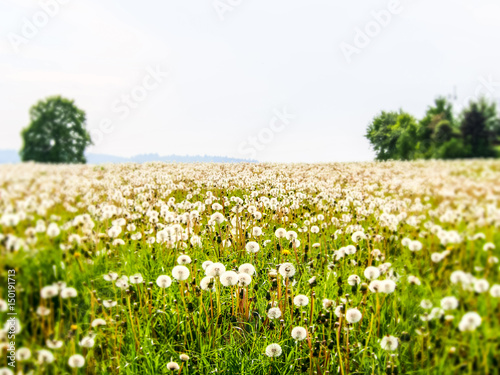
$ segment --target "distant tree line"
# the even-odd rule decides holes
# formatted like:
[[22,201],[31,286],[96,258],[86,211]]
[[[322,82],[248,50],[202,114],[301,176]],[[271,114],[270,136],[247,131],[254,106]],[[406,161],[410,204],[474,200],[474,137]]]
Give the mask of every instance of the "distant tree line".
[[467,158],[491,158],[500,156],[500,120],[495,103],[483,98],[472,102],[458,115],[454,114],[452,105],[446,98],[440,97],[427,110],[425,116],[419,120],[402,110],[395,112],[383,112],[376,116],[369,125],[365,136],[370,142],[376,154],[376,159],[381,161],[386,160],[444,159]]

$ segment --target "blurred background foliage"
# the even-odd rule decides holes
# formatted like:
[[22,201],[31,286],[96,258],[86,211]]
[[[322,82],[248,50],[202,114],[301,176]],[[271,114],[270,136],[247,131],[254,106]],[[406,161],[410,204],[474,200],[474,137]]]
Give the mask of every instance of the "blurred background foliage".
[[471,101],[467,107],[460,113],[455,116],[452,105],[445,97],[438,97],[433,105],[429,106],[424,117],[419,120],[410,114],[402,110],[389,112],[383,111],[375,117],[369,125],[365,136],[370,142],[376,154],[376,160],[382,161],[387,160],[444,159],[469,158],[491,158],[500,156],[500,120],[495,103],[482,98],[476,101]]

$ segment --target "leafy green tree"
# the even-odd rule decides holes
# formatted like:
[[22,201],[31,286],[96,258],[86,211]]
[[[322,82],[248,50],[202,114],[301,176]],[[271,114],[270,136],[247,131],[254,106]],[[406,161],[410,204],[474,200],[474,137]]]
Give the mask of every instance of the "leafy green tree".
[[30,109],[30,125],[22,131],[23,144],[20,154],[22,161],[32,161],[50,163],[85,163],[84,149],[91,144],[91,138],[85,127],[86,120],[86,116],[84,111],[75,106],[74,101],[63,98],[59,96],[55,96],[40,101]]
[[468,108],[464,109],[461,118],[460,129],[462,134],[462,138],[467,157],[493,157],[497,155],[494,148],[494,141],[495,137],[492,125],[496,116],[492,118],[489,116],[494,116],[492,109],[486,102],[480,101],[478,102],[471,102]]
[[415,143],[418,125],[414,117],[400,110],[399,112],[386,112],[384,111],[373,119],[368,128],[365,136],[370,142],[376,154],[376,160],[411,160],[414,156],[418,145]]
[[452,159],[463,158],[467,157],[468,153],[464,146],[462,139],[458,137],[454,137],[440,145],[440,147],[435,149],[434,158],[439,159]]
[[376,154],[376,160],[382,161],[385,160],[395,159],[397,151],[396,148],[398,137],[393,131],[393,127],[397,122],[399,114],[398,112],[387,112],[383,111],[382,113],[374,118],[368,127],[365,137],[369,140]]
[[500,155],[500,119],[498,115],[496,104],[483,98],[476,102],[471,102],[458,119],[454,116],[452,104],[444,97],[438,97],[433,105],[429,106],[424,117],[418,123],[412,115],[402,111],[396,112],[383,112],[375,117],[369,125],[365,136],[370,142],[376,153],[376,160],[407,160],[436,158],[441,159],[480,157],[494,157]]
[[500,120],[497,109],[497,105],[494,101],[488,102],[487,98],[482,98],[478,101],[478,105],[480,112],[482,112],[486,119],[486,127],[492,138],[494,143],[498,143],[498,139],[500,136]]
[[[419,121],[418,137],[420,144],[420,157],[427,158],[435,157],[436,153],[436,149],[441,144],[447,141],[442,140],[436,144],[437,137],[440,135],[444,135],[442,131],[443,129],[436,134],[436,128],[445,120],[451,129],[456,129],[456,122],[453,113],[453,106],[445,97],[438,97],[432,106],[429,106],[424,117]],[[450,133],[457,133],[453,131]]]
[[442,120],[437,124],[435,128],[432,136],[432,140],[435,144],[439,145],[448,142],[455,134],[454,130],[451,124],[448,120]]
[[392,131],[397,135],[396,150],[397,151],[396,158],[400,160],[410,160],[415,159],[420,145],[417,138],[418,124],[415,118],[409,114],[403,112],[398,116],[396,124],[392,127]]

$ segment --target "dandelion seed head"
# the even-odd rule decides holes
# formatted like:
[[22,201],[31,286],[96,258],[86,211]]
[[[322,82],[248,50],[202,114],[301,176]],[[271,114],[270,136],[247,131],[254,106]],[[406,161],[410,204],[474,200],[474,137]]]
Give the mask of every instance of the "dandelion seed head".
[[83,338],[82,339],[79,343],[79,346],[82,347],[87,348],[91,348],[95,345],[95,341],[93,337],[87,336]]
[[180,265],[176,266],[172,269],[172,274],[173,278],[179,281],[184,281],[188,279],[190,275],[190,272],[188,268],[184,266]]
[[25,361],[31,358],[31,351],[30,349],[25,347],[20,347],[22,348],[17,349],[16,354],[16,359],[21,362],[24,361]]
[[282,353],[282,349],[280,345],[276,343],[274,343],[267,346],[265,352],[268,357],[279,357]]
[[350,275],[347,281],[349,285],[353,286],[357,285],[361,282],[361,278],[357,275]]
[[91,326],[95,328],[95,327],[102,326],[106,325],[106,321],[105,320],[100,318],[97,318],[92,321]]
[[167,363],[167,369],[171,371],[176,371],[180,369],[180,366],[175,362],[171,362]]
[[118,279],[115,283],[116,286],[121,289],[127,289],[129,286],[128,282],[128,278],[126,276],[122,276],[122,277]]
[[408,247],[410,251],[414,252],[422,250],[422,246],[423,247],[421,242],[417,240],[414,240],[409,243]]
[[249,274],[245,273],[242,273],[238,274],[238,284],[243,287],[249,286],[250,285],[252,281],[252,277]]
[[156,283],[160,288],[166,288],[170,287],[172,282],[171,278],[167,275],[161,275],[157,278]]
[[323,309],[328,311],[332,310],[335,306],[335,301],[330,299],[326,299],[325,297],[322,302]]
[[484,293],[488,291],[489,289],[489,282],[485,279],[479,279],[474,282],[474,291],[478,293]]
[[63,345],[63,341],[59,340],[55,340],[47,339],[46,342],[47,347],[50,349],[58,349],[62,347]]
[[209,266],[212,264],[213,264],[213,262],[209,260],[208,260],[204,262],[203,261],[202,266],[202,267],[205,272],[208,267]]
[[238,271],[241,273],[245,273],[251,276],[253,276],[255,272],[255,269],[253,265],[249,263],[246,263],[239,266]]
[[383,337],[380,343],[381,348],[388,351],[393,351],[397,349],[399,344],[398,339],[396,337],[389,335]]
[[293,241],[297,239],[298,237],[298,236],[297,232],[296,232],[292,230],[288,231],[287,230],[286,237],[289,241]]
[[77,292],[75,288],[69,287],[63,289],[60,294],[63,299],[72,298],[76,297],[78,293]]
[[187,255],[180,255],[177,259],[177,263],[180,265],[190,264],[192,262],[191,258]]
[[307,336],[307,331],[305,328],[301,327],[294,327],[291,332],[291,335],[294,340],[299,341],[304,340]]
[[103,304],[106,308],[111,308],[117,305],[117,302],[112,300],[105,300],[104,299]]
[[262,229],[259,227],[253,227],[252,230],[252,235],[256,237],[261,236],[263,233]]
[[274,307],[270,309],[269,309],[267,314],[270,320],[271,319],[276,319],[280,318],[282,314],[281,311],[278,307]]
[[286,229],[282,228],[278,228],[275,232],[275,235],[278,239],[286,237],[287,232]]
[[407,279],[410,284],[419,285],[421,285],[421,282],[419,278],[415,276],[411,275],[409,275]]
[[427,299],[423,299],[420,304],[420,306],[424,309],[431,309],[433,307],[433,303],[429,300]]
[[49,285],[51,286],[46,286],[42,288],[40,292],[41,298],[46,299],[52,298],[58,295],[59,293],[59,291],[57,287],[53,285]]
[[295,296],[293,300],[294,304],[298,307],[302,307],[307,306],[309,302],[309,298],[306,295],[300,294],[296,296]]
[[260,249],[260,245],[256,242],[255,241],[251,241],[246,244],[245,248],[248,254],[249,253],[257,253]]
[[108,274],[104,275],[103,276],[104,280],[109,281],[116,281],[118,279],[119,275],[117,273],[113,272],[109,272]]
[[39,351],[38,349],[38,357],[37,355],[38,364],[42,365],[43,364],[49,364],[53,362],[55,358],[54,357],[53,353],[48,350],[44,349],[40,349]]
[[372,293],[378,293],[382,292],[381,287],[382,289],[382,282],[379,280],[373,280],[369,283],[368,288]]
[[209,265],[206,270],[206,275],[209,276],[219,276],[223,274],[226,270],[225,266],[221,263],[213,263]]
[[144,280],[141,274],[139,273],[137,273],[129,277],[129,280],[131,284],[139,284],[143,282]]
[[459,304],[459,302],[456,297],[451,296],[450,296],[442,298],[440,303],[443,310],[447,311],[448,310],[453,310],[457,308]]
[[75,355],[70,356],[68,360],[68,365],[72,368],[79,368],[83,367],[85,363],[85,359],[82,355],[78,354],[73,354]]
[[217,212],[211,215],[211,221],[212,221],[218,224],[222,224],[225,220],[224,215],[223,215],[219,212]]
[[360,321],[362,317],[362,313],[356,308],[351,308],[346,311],[345,316],[346,320],[350,323],[356,323]]
[[233,271],[227,271],[220,275],[220,281],[222,285],[226,287],[231,286],[233,286],[237,284],[239,279],[237,273]]
[[214,283],[214,277],[210,276],[206,276],[200,280],[200,288],[205,291],[209,290],[210,289],[214,289],[215,284]]
[[376,267],[372,266],[368,266],[364,271],[364,275],[366,279],[372,280],[377,279],[380,275],[380,270]]
[[283,277],[287,277],[289,278],[295,275],[296,270],[293,264],[291,263],[282,263],[279,268],[279,272]]
[[396,288],[396,284],[393,280],[389,279],[385,279],[385,280],[380,281],[380,291],[384,293],[389,294],[394,292]]
[[500,298],[500,284],[494,284],[490,289],[490,295],[495,298]]
[[459,330],[463,332],[466,331],[473,331],[481,325],[482,319],[480,315],[476,312],[467,312],[467,313],[463,315],[459,324]]
[[[41,316],[45,316],[49,315],[51,311],[50,308],[48,308],[44,306],[38,306],[36,311],[37,315]],[[4,311],[6,311],[5,309]]]

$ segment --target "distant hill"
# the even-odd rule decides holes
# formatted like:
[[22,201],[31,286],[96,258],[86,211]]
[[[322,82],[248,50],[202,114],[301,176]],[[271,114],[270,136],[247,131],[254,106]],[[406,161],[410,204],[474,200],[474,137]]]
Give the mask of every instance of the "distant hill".
[[13,150],[0,150],[0,164],[12,163],[16,163],[20,162],[20,158],[18,152]]
[[[130,162],[139,163],[150,162],[154,161],[187,163],[208,162],[225,163],[258,162],[255,160],[231,158],[219,156],[189,156],[173,155],[161,156],[157,154],[144,154],[133,156],[129,158],[104,154],[94,154],[90,153],[86,155],[88,165],[89,164],[122,163]],[[20,159],[18,151],[12,150],[0,150],[0,164],[13,163],[19,163]]]

